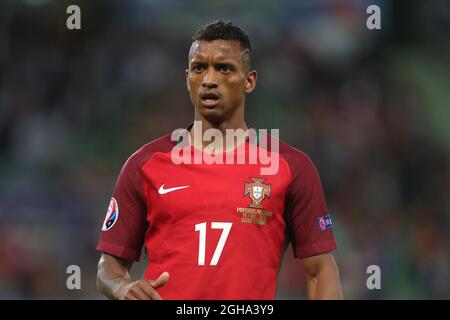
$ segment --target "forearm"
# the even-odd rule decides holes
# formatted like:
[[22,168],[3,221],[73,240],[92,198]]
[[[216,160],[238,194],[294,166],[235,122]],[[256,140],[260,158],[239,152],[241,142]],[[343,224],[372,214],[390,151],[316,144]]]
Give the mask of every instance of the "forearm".
[[129,270],[125,264],[121,263],[113,257],[108,255],[102,255],[98,264],[97,281],[97,287],[99,291],[109,299],[117,299],[121,296],[121,292],[125,289],[126,285],[130,284],[132,282],[131,278],[129,274]]
[[307,293],[308,299],[312,300],[327,299],[334,300],[338,300],[343,299],[342,289],[341,288],[338,270],[334,268],[323,268],[316,276],[312,277],[307,277]]

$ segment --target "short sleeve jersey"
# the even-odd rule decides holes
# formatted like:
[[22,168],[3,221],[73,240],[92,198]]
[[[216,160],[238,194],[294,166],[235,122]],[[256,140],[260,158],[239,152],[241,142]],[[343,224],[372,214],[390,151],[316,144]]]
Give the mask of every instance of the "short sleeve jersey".
[[180,147],[167,135],[144,146],[132,155],[125,163],[118,178],[102,229],[97,250],[128,260],[139,260],[143,246],[148,257],[144,278],[155,279],[166,270],[170,275],[169,283],[157,290],[164,299],[274,299],[276,294],[277,277],[283,253],[288,243],[292,244],[295,257],[304,258],[331,251],[336,248],[331,219],[325,200],[319,175],[310,158],[304,153],[280,141],[277,152],[272,151],[270,146],[263,149],[248,142],[242,147],[226,152],[223,156],[234,157],[236,163],[240,152],[265,151],[269,155],[278,157],[278,167],[275,174],[267,175],[261,174],[261,168],[268,165],[259,162],[239,164],[178,163],[174,160],[181,151],[191,153],[198,152],[191,145]]

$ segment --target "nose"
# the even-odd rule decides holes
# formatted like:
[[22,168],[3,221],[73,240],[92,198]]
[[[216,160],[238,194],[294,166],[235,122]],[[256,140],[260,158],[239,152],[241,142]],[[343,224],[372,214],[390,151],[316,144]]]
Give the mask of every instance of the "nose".
[[214,68],[208,68],[208,69],[203,78],[202,85],[202,86],[210,89],[213,88],[217,88],[218,85],[216,77]]

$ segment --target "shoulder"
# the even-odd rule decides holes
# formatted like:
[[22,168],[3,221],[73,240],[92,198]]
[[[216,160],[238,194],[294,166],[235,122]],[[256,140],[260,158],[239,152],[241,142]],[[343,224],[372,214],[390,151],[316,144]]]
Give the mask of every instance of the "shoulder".
[[171,136],[172,135],[168,134],[152,141],[144,145],[128,157],[124,165],[124,168],[133,169],[137,169],[141,168],[144,164],[148,162],[155,153],[164,153],[169,152],[175,146],[175,142],[171,140]]
[[291,162],[304,164],[305,163],[311,161],[310,157],[307,153],[292,146],[280,140],[279,143],[279,150],[280,156],[282,156],[286,161]]
[[322,198],[322,186],[320,176],[317,168],[308,154],[283,142],[280,142],[280,158],[284,159],[288,166],[291,177],[289,189],[289,194],[295,199],[300,196],[305,198],[318,199]]
[[293,176],[300,174],[303,170],[316,170],[313,162],[309,155],[305,152],[294,147],[280,140],[279,143],[279,150],[280,158],[284,160],[287,164]]

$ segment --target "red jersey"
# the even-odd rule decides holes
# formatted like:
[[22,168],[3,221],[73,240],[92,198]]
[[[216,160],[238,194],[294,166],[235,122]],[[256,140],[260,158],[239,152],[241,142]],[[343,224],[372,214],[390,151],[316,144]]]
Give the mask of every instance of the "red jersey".
[[[279,146],[279,167],[275,175],[261,175],[262,164],[174,164],[171,151],[177,144],[167,135],[142,147],[127,160],[119,176],[97,246],[98,250],[126,260],[139,260],[144,244],[148,258],[144,279],[156,279],[163,271],[169,271],[170,278],[166,285],[157,291],[163,299],[275,299],[277,278],[283,252],[290,240],[296,257],[303,258],[327,252],[336,249],[331,223],[317,170],[307,155],[281,142]],[[243,149],[236,149],[228,152],[235,153],[250,150],[248,141]],[[192,151],[193,146],[184,147]]]

